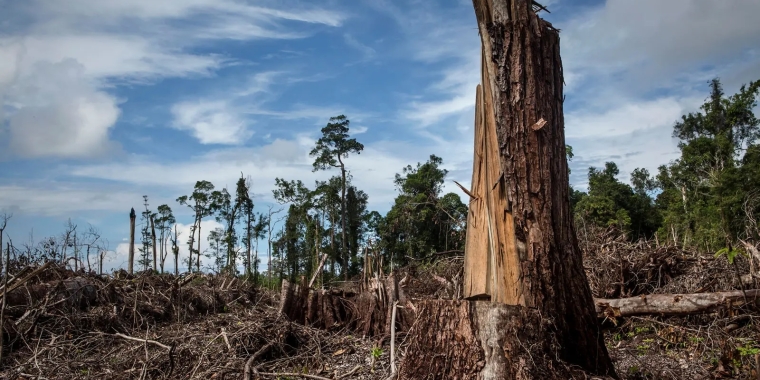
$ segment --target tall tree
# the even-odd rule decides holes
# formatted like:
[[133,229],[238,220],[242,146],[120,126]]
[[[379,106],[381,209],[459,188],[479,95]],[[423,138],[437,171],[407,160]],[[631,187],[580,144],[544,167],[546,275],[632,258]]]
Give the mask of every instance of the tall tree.
[[347,171],[343,160],[351,153],[359,154],[364,149],[363,145],[353,138],[349,138],[349,121],[344,114],[331,118],[328,124],[321,130],[322,136],[317,142],[315,147],[310,153],[311,157],[316,157],[313,164],[314,171],[321,170],[326,170],[330,168],[339,168],[341,172],[341,241],[342,247],[341,251],[342,267],[343,272],[346,279],[348,278],[348,273],[347,269],[348,261],[347,255],[346,222],[346,177]]
[[349,267],[351,275],[355,275],[361,266],[359,255],[360,247],[366,226],[365,224],[367,211],[368,195],[363,191],[358,189],[354,186],[349,186],[347,193],[347,226],[348,250],[350,258],[350,263]]
[[[269,223],[270,218],[267,214],[259,213],[255,223],[252,227],[251,232],[251,237],[255,242],[255,253],[252,258],[249,258],[249,266],[252,266],[254,280],[257,284],[259,280],[259,244],[260,240],[265,238]],[[249,267],[249,272],[252,270]]]
[[229,258],[225,253],[226,249],[225,248],[226,243],[225,238],[225,229],[217,227],[209,233],[207,239],[209,242],[211,254],[214,259],[214,271],[217,273],[221,273],[221,271],[226,270],[229,264]]
[[322,229],[329,225],[329,245],[323,248],[323,252],[327,253],[330,260],[330,272],[332,276],[336,275],[335,265],[340,262],[339,251],[336,247],[336,232],[337,222],[340,218],[340,205],[341,177],[332,177],[326,181],[317,181],[315,188],[315,206],[319,210]]
[[233,200],[231,195],[225,187],[220,191],[213,192],[213,208],[217,211],[216,221],[224,224],[224,231],[223,242],[226,252],[226,259],[225,270],[230,274],[235,274],[237,269],[236,264],[237,253],[236,246],[237,238],[236,225],[240,218],[241,200],[237,197]]
[[[149,208],[148,195],[143,195],[145,209],[141,214],[141,220],[142,224],[141,233],[141,239],[142,247],[138,249],[141,254],[138,263],[142,265],[143,270],[147,270],[150,266],[151,263],[150,254],[153,247],[153,236],[151,233],[151,223],[154,214]],[[153,260],[154,264],[155,260]]]
[[188,262],[188,269],[191,270],[193,253],[193,244],[196,232],[198,236],[197,240],[196,259],[196,270],[200,272],[200,263],[201,225],[203,218],[213,215],[214,211],[214,206],[212,194],[214,190],[214,185],[208,181],[203,180],[196,182],[193,192],[190,196],[185,195],[178,198],[177,202],[182,205],[188,206],[194,213],[194,224],[191,230],[191,235],[188,242],[189,246],[190,256]]
[[158,226],[160,237],[160,270],[163,274],[165,265],[165,261],[169,253],[167,247],[167,243],[170,237],[171,229],[176,222],[176,220],[170,207],[170,206],[163,204],[157,207],[157,213],[156,222]]
[[250,177],[246,180],[241,173],[241,178],[237,180],[236,189],[236,204],[239,209],[239,213],[245,224],[245,233],[242,239],[243,246],[246,250],[245,265],[245,272],[246,278],[251,278],[252,274],[252,249],[254,239],[259,239],[255,236],[256,220],[256,216],[254,212],[254,204],[250,193],[252,184]]

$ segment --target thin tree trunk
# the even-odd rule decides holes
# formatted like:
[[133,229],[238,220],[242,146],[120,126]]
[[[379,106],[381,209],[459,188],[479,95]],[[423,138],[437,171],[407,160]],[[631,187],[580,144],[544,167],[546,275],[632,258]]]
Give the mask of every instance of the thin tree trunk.
[[197,226],[198,236],[197,244],[196,259],[196,271],[200,273],[200,260],[201,252],[200,247],[202,238],[201,229],[202,215],[199,215],[198,220]]
[[526,0],[473,0],[482,42],[482,85],[478,87],[476,115],[476,153],[473,177],[473,200],[468,222],[465,274],[465,295],[473,298],[488,297],[498,303],[521,306],[540,311],[539,315],[552,321],[548,331],[558,344],[560,359],[595,374],[614,375],[614,369],[599,329],[591,293],[584,270],[569,206],[569,188],[563,118],[563,80],[558,31],[549,23],[539,18],[532,9],[533,2]]
[[178,266],[179,261],[178,258],[179,254],[178,243],[178,235],[177,226],[175,223],[174,229],[174,233],[173,248],[172,246],[174,256],[175,276],[178,276],[179,273],[178,268],[179,264]]
[[153,269],[154,271],[158,271],[158,267],[157,248],[156,233],[155,228],[154,219],[153,215],[150,216],[151,236],[152,240],[153,256]]
[[247,232],[246,230],[247,249],[246,258],[247,262],[246,267],[246,277],[250,277],[252,272],[251,253],[252,249],[251,230],[251,214],[249,211],[247,214]]
[[345,225],[346,219],[346,173],[345,166],[339,156],[338,156],[341,166],[341,173],[342,177],[341,188],[341,236],[342,241],[341,244],[341,248],[342,270],[344,275],[344,279],[347,281],[349,276],[348,271],[348,257],[346,235],[346,229]]
[[128,270],[129,274],[133,274],[134,263],[135,243],[135,225],[136,215],[133,207],[130,213],[130,238],[129,251],[128,266]]
[[272,278],[271,255],[271,222],[272,212],[270,208],[268,221],[268,225],[267,229],[268,237],[267,256],[268,258],[267,267],[268,287],[271,287],[272,282]]

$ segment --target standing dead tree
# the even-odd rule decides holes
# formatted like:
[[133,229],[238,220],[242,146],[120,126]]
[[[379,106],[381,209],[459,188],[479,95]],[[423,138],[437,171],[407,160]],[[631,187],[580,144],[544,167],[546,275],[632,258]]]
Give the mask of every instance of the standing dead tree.
[[465,258],[465,295],[470,301],[426,301],[421,303],[417,321],[410,334],[413,338],[400,370],[401,379],[426,378],[533,379],[567,378],[576,367],[593,374],[615,376],[614,369],[604,344],[573,226],[569,203],[563,112],[563,80],[558,31],[536,14],[533,2],[526,0],[473,0],[482,43],[482,84],[476,89],[475,154]]
[[129,274],[133,274],[134,260],[134,256],[135,244],[134,246],[135,238],[135,228],[136,214],[134,208],[131,208],[130,217],[130,236],[129,251],[128,266],[128,270]]
[[[7,226],[7,222],[11,219],[13,215],[8,213],[4,213],[0,215],[0,256],[2,256],[3,237],[5,230]],[[5,266],[2,264],[2,260],[0,260],[0,271]]]

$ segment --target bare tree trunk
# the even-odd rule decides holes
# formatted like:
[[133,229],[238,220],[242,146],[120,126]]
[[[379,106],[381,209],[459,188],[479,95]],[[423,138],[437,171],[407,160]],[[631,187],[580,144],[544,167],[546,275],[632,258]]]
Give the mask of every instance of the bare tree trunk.
[[153,214],[150,217],[151,234],[153,249],[153,270],[158,272],[157,244],[155,227]]
[[128,270],[129,274],[133,274],[134,263],[135,243],[135,226],[136,214],[133,207],[130,213],[130,240],[129,251],[128,266]]
[[178,276],[179,272],[178,268],[179,264],[178,256],[179,258],[178,236],[177,226],[175,223],[174,228],[174,236],[173,245],[172,249],[173,249],[175,272],[175,276]]
[[246,264],[246,277],[249,278],[252,272],[251,253],[252,249],[251,228],[251,214],[249,211],[247,214],[247,221],[246,228],[247,226],[246,237],[247,243]]
[[347,251],[346,230],[345,224],[346,220],[346,172],[345,167],[339,155],[338,157],[340,163],[342,179],[341,186],[341,252],[340,256],[342,261],[342,269],[344,276],[344,280],[348,281],[348,263],[349,255]]
[[[487,298],[497,303],[527,307],[552,322],[544,331],[558,346],[559,359],[595,374],[614,376],[614,369],[599,329],[591,293],[583,267],[569,205],[569,189],[563,118],[563,80],[558,31],[537,16],[529,0],[473,0],[482,42],[482,85],[478,87],[476,114],[476,142],[472,192],[474,196],[468,221],[465,273],[465,296],[476,299]],[[513,344],[508,336],[503,344],[505,348]],[[508,378],[530,378],[513,375]]]
[[201,231],[201,227],[202,217],[200,216],[199,215],[197,224],[198,238],[197,244],[196,259],[196,271],[200,273],[200,261],[201,251],[200,247],[202,238]]

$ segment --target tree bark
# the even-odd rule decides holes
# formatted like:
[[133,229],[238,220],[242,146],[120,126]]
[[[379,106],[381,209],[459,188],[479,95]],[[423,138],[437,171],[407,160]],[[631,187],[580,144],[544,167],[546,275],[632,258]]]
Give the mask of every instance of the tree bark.
[[473,0],[482,42],[482,86],[478,87],[478,105],[476,127],[476,157],[473,187],[474,198],[468,223],[467,262],[465,266],[465,295],[474,298],[490,297],[494,302],[527,307],[552,321],[547,330],[557,342],[560,359],[596,374],[614,376],[614,369],[599,329],[591,293],[583,267],[569,206],[569,187],[565,146],[563,111],[563,80],[558,31],[537,16],[529,0]]
[[617,299],[595,299],[596,311],[599,318],[609,318],[642,315],[684,315],[711,312],[723,307],[738,306],[746,304],[755,304],[760,305],[760,290],[756,290],[720,292],[712,293],[678,294],[655,294],[636,297]]
[[418,304],[418,318],[409,333],[407,340],[411,342],[400,365],[399,380],[426,379],[473,379],[484,380],[509,379],[530,380],[583,378],[557,359],[559,347],[552,330],[552,322],[542,317],[541,312],[535,309],[481,301],[459,301],[427,300]]
[[134,247],[135,235],[135,226],[136,214],[133,207],[130,213],[130,238],[129,251],[128,266],[128,270],[129,274],[133,274],[134,260],[134,253],[135,245]]

